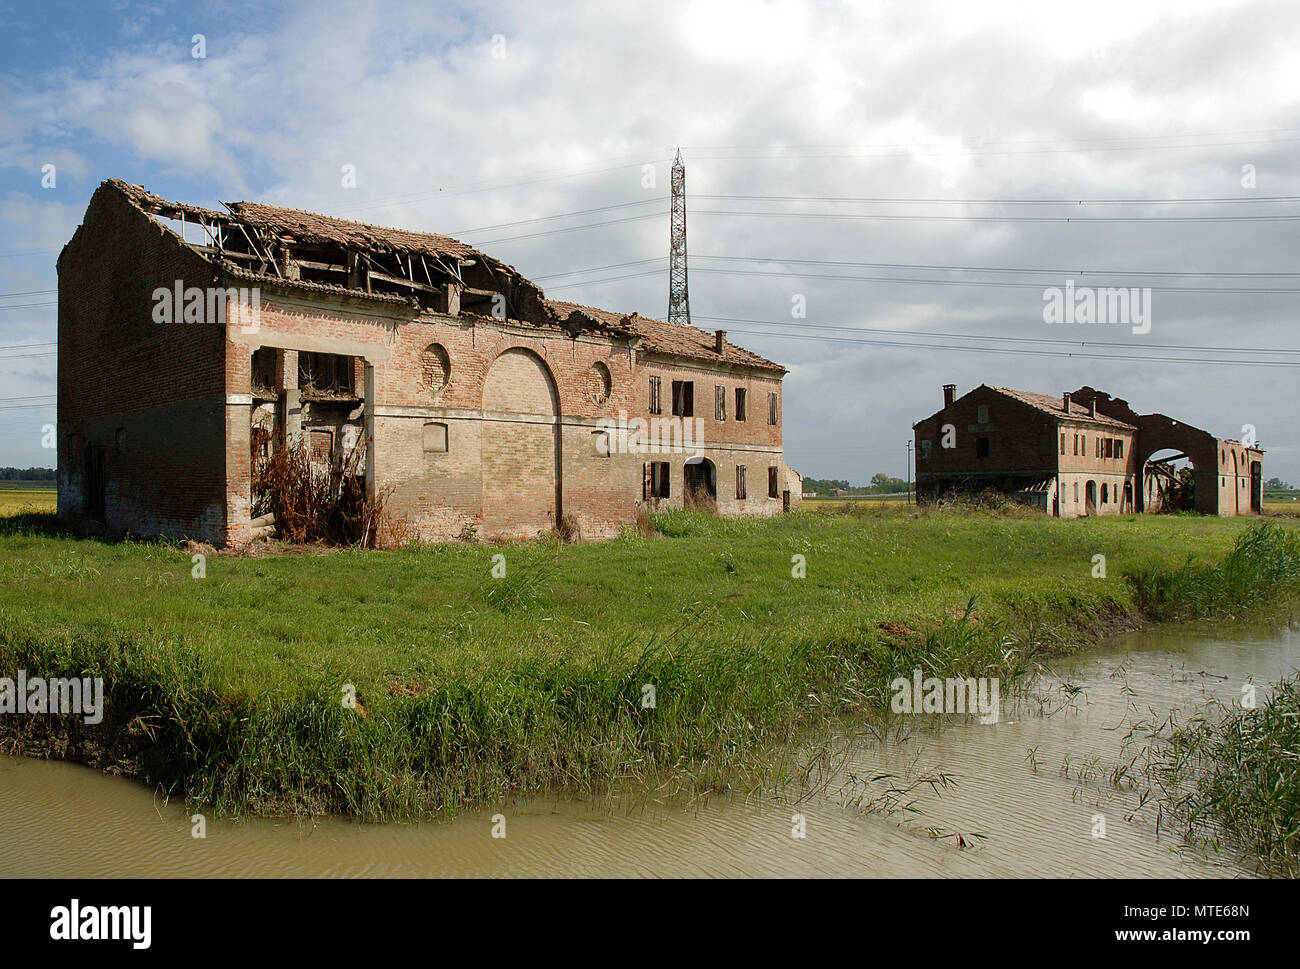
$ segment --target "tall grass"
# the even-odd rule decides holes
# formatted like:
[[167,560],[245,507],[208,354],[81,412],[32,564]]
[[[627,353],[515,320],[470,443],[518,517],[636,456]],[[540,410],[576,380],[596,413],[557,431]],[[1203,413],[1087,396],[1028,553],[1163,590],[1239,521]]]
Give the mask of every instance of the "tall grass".
[[1300,875],[1300,677],[1293,675],[1277,682],[1268,700],[1256,709],[1232,709],[1216,702],[1183,725],[1168,721],[1155,729],[1147,745],[1147,772],[1160,785],[1162,808],[1182,825],[1187,842],[1220,848],[1225,844],[1256,860],[1266,872],[1293,877]]
[[1149,565],[1133,569],[1126,576],[1134,588],[1138,607],[1151,618],[1163,621],[1192,619],[1210,616],[1235,616],[1296,582],[1300,577],[1300,536],[1274,523],[1263,521],[1239,537],[1229,555],[1220,563],[1199,563],[1190,558],[1181,567],[1173,569],[1160,565]]

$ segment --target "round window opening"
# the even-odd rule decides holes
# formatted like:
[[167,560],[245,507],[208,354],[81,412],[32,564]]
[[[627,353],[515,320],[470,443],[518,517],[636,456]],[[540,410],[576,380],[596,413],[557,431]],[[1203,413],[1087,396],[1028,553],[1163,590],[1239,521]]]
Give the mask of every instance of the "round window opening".
[[592,366],[589,379],[590,385],[589,393],[595,404],[602,405],[609,399],[612,381],[610,372],[604,363],[598,362]]
[[450,374],[449,359],[446,350],[440,345],[435,343],[426,348],[421,355],[421,382],[427,389],[436,394],[440,392],[447,384]]

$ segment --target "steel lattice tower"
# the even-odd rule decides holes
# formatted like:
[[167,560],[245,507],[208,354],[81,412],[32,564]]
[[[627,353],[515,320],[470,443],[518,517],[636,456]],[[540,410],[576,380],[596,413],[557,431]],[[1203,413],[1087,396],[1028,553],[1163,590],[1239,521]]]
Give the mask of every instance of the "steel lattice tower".
[[688,289],[686,215],[685,168],[678,148],[671,172],[670,262],[670,287],[668,321],[676,323],[691,324]]

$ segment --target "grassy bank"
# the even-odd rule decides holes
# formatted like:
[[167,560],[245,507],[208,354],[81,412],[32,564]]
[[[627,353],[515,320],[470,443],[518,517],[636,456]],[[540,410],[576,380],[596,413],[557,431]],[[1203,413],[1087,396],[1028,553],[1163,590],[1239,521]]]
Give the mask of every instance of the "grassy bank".
[[[1158,597],[1174,587],[1129,582],[1124,574],[1159,576],[1194,562],[1219,563],[1254,523],[1227,519],[1143,517],[1071,521],[956,513],[922,514],[893,504],[871,503],[841,513],[803,512],[771,520],[728,521],[681,512],[657,517],[662,536],[579,545],[444,546],[253,557],[209,556],[201,579],[188,552],[156,543],[108,543],[51,536],[49,518],[31,514],[0,521],[0,673],[104,676],[107,719],[97,728],[47,717],[0,718],[0,747],[100,764],[229,813],[344,813],[372,819],[439,815],[513,794],[574,793],[665,783],[688,793],[746,783],[772,769],[773,752],[882,700],[889,680],[918,666],[936,675],[1019,677],[1041,651],[1069,650],[1138,620],[1142,595]],[[341,702],[347,683],[357,690],[356,709]],[[1097,554],[1106,556],[1106,578],[1095,578]]]

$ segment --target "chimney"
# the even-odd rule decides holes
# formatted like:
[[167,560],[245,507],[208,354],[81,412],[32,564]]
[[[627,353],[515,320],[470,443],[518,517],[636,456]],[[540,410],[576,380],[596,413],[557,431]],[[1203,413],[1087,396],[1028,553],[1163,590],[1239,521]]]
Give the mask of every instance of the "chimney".
[[945,407],[952,405],[955,400],[956,384],[945,384],[943,387],[943,398]]
[[1089,412],[1090,416],[1095,417],[1097,416],[1096,398],[1094,396],[1089,402]]
[[726,331],[720,329],[715,331],[715,349],[717,353],[722,354],[724,351],[726,344]]
[[1070,414],[1071,408],[1071,394],[1067,392],[1063,396],[1063,408],[1067,416]]

